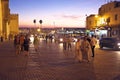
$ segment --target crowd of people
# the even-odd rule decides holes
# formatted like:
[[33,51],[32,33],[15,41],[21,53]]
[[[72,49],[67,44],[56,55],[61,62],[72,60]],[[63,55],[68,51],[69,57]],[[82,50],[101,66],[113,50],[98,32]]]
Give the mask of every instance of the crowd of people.
[[75,45],[75,59],[79,61],[79,62],[86,61],[84,62],[89,62],[90,61],[90,57],[94,57],[94,50],[97,43],[97,40],[95,36],[93,34],[91,38],[87,36],[86,36],[81,40],[82,39],[78,39]]
[[[77,39],[77,41],[75,43],[75,53],[74,51],[75,55],[75,60],[79,61],[77,62],[81,62],[83,61],[88,62],[90,61],[90,57],[94,57],[95,55],[93,54],[95,54],[94,50],[97,43],[97,39],[96,39],[95,35],[90,36],[92,37],[84,36],[83,39],[79,39],[81,38]],[[25,56],[28,56],[29,54],[29,46],[30,40],[28,35],[27,35],[19,34],[21,35],[16,35],[14,38],[14,42],[15,50],[17,55],[21,53],[22,52],[24,52]],[[72,50],[72,43],[71,45],[72,40],[70,36],[64,36],[63,39],[63,50]],[[39,51],[39,40],[38,36],[34,36],[34,42],[33,40],[34,47],[36,52]]]
[[69,49],[67,50],[71,50],[72,44],[71,46],[72,38],[69,36],[66,37],[65,35],[63,38],[63,49],[65,50]]
[[15,36],[14,37],[14,44],[16,55],[17,55],[23,52],[25,56],[28,56],[29,54],[29,46],[30,40],[28,35],[19,34]]
[[[92,37],[87,36],[81,37],[83,38],[78,38],[76,42],[75,43],[75,52],[72,53],[75,53],[75,59],[79,62],[86,61],[84,62],[89,62],[91,58],[92,57],[96,56],[93,54],[95,54],[95,50],[94,50],[97,43],[97,39],[95,35],[90,36]],[[72,50],[73,47],[71,43],[74,41],[72,37],[70,36],[64,35],[63,38],[63,50],[68,51],[68,50]]]

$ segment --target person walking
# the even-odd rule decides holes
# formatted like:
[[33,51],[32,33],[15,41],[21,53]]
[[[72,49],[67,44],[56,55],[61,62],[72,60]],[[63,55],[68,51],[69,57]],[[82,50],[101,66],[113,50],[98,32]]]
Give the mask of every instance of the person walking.
[[75,44],[75,58],[78,62],[82,62],[82,58],[81,47],[81,42],[79,38]]
[[24,51],[24,40],[25,38],[23,34],[20,35],[20,40],[21,52]]
[[91,45],[92,53],[92,57],[94,57],[94,53],[95,45],[97,44],[97,40],[95,36],[93,35],[92,35],[90,43]]
[[72,50],[71,47],[73,46],[71,44],[72,40],[70,36],[69,36],[67,41],[68,49],[68,50]]
[[86,35],[83,39],[83,41],[81,43],[81,47],[82,57],[83,61],[88,62],[89,62],[89,54],[91,50],[90,51],[91,47],[90,44],[87,39],[87,37]]
[[29,46],[30,40],[27,35],[24,40],[24,52],[25,56],[28,56],[29,54]]
[[34,43],[35,52],[36,51],[38,51],[39,47],[39,40],[37,36],[35,36],[34,40],[33,44]]
[[67,39],[65,35],[64,34],[63,41],[63,50],[66,50],[67,46]]
[[47,34],[45,37],[46,44],[48,41],[49,36]]
[[19,35],[16,35],[14,38],[14,43],[15,51],[16,55],[20,54],[20,40]]

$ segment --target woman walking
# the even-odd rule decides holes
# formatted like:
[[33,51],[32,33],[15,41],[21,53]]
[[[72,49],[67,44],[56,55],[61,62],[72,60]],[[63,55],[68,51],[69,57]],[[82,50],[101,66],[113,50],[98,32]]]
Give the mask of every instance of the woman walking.
[[90,44],[87,39],[87,37],[85,36],[81,44],[82,57],[83,60],[87,62],[89,62],[89,54],[91,50],[90,50],[91,48]]
[[39,49],[39,40],[37,36],[35,36],[34,40],[33,44],[34,43],[35,52],[36,51],[40,50]]
[[81,49],[80,50],[81,46],[81,42],[80,39],[78,39],[75,45],[75,59],[79,62],[83,61],[82,60],[82,56]]

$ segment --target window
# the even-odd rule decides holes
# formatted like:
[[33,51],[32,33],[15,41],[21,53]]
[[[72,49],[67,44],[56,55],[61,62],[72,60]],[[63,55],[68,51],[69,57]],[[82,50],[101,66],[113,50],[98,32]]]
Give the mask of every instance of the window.
[[115,17],[115,21],[119,20],[118,19],[118,15],[116,13]]
[[109,7],[109,12],[111,9],[111,7]]
[[111,23],[110,22],[110,17],[108,17],[107,20],[107,24]]
[[93,21],[89,21],[90,26],[92,22]]

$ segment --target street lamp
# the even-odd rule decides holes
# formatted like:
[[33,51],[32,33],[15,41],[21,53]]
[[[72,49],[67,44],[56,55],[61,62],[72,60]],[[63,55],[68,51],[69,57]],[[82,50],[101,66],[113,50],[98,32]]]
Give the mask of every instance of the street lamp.
[[38,31],[39,32],[40,32],[40,28],[36,30]]

